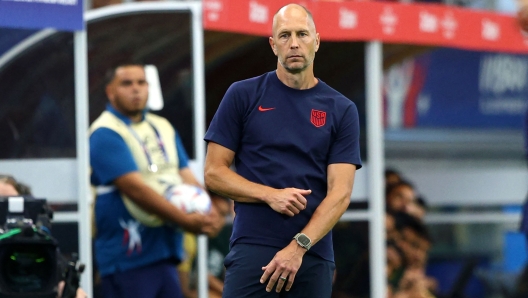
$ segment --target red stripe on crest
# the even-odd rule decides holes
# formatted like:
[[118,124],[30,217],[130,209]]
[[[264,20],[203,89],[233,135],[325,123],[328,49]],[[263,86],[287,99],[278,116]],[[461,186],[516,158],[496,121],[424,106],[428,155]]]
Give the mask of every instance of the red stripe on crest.
[[319,127],[321,127],[325,125],[326,121],[326,112],[313,109],[311,111],[311,122],[314,126]]

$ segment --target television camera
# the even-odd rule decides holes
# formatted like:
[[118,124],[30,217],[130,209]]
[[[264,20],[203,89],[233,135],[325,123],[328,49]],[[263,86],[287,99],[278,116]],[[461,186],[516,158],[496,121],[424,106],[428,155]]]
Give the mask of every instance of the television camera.
[[64,279],[65,285],[61,298],[74,298],[79,284],[80,276],[84,268],[75,255],[69,262],[64,262],[59,250],[57,241],[51,234],[51,222],[53,214],[45,199],[40,199],[29,196],[0,196],[0,298],[57,298],[58,282]]

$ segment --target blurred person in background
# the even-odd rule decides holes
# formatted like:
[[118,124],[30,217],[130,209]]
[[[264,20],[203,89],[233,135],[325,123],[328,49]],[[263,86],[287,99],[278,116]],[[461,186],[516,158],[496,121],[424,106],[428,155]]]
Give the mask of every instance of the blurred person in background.
[[393,240],[388,240],[386,243],[386,253],[387,257],[386,270],[388,286],[388,297],[392,297],[395,291],[398,287],[399,282],[402,277],[406,267],[405,256],[403,252],[399,246],[397,246]]
[[427,253],[431,246],[430,236],[426,226],[418,219],[413,216],[403,212],[395,214],[396,229],[399,231],[399,239],[396,239],[397,244],[403,249],[407,257],[407,263],[409,267],[425,268],[425,266],[427,259]]
[[427,210],[427,204],[424,197],[423,196],[419,196],[409,204],[408,204],[406,209],[407,213],[408,213],[421,220],[423,220],[426,214]]
[[437,281],[430,277],[426,276],[425,272],[428,254],[432,243],[427,227],[417,218],[405,212],[399,212],[394,215],[395,219],[397,233],[393,234],[394,236],[389,240],[393,243],[403,252],[405,267],[400,268],[398,275],[393,276],[391,283],[394,288],[394,298],[413,297],[421,297],[425,298],[434,297],[433,293],[437,291]]
[[[25,184],[18,182],[13,176],[4,174],[0,174],[0,196],[12,196],[31,195],[30,188]],[[79,287],[76,293],[76,298],[87,298],[87,294],[83,289]],[[64,281],[60,281],[57,287],[59,289],[57,290],[58,294],[57,297],[62,297],[62,292],[64,288],[65,283]],[[22,192],[18,191],[22,189]],[[65,264],[60,264],[63,266]]]
[[[230,201],[221,197],[216,195],[212,195],[212,199],[213,203],[211,211],[211,217],[213,228],[208,234],[209,239],[208,252],[208,274],[209,298],[217,298],[222,297],[223,287],[223,260],[226,255],[221,255],[222,263],[218,264],[217,257],[211,255],[217,253],[218,246],[211,246],[211,241],[219,237],[226,236],[218,234],[224,229],[226,221],[226,217],[230,214],[231,210]],[[195,234],[187,232],[184,235],[184,242],[185,258],[179,266],[178,264],[178,270],[180,278],[183,294],[185,298],[194,298],[198,297],[197,284],[196,256],[197,254],[197,239]],[[223,251],[228,250],[228,243],[226,243]],[[217,268],[220,264],[221,268]]]
[[18,195],[31,195],[31,188],[27,185],[18,181],[16,181],[14,177],[10,175],[0,174],[0,192],[4,195],[11,195],[11,193],[15,193]]
[[148,96],[148,85],[143,64],[123,63],[108,72],[106,92],[109,102],[106,109],[90,127],[90,149],[91,181],[97,194],[94,205],[95,229],[95,257],[101,280],[101,293],[103,297],[169,298],[182,297],[179,278],[175,267],[183,258],[182,233],[179,228],[196,233],[207,233],[213,227],[209,217],[199,213],[186,213],[169,202],[163,195],[168,188],[183,183],[200,186],[188,165],[188,157],[177,132],[166,119],[148,112],[146,108]]
[[416,197],[414,186],[410,182],[403,180],[399,181],[399,182],[389,185],[386,190],[386,210],[393,212],[408,212],[409,208],[413,208],[410,206],[415,203]]
[[17,190],[17,183],[15,179],[11,176],[9,175],[1,174],[0,177],[0,195],[5,196],[12,196],[19,195],[19,193]]
[[385,177],[385,186],[387,187],[394,184],[398,183],[403,180],[401,173],[395,169],[387,168],[384,173]]

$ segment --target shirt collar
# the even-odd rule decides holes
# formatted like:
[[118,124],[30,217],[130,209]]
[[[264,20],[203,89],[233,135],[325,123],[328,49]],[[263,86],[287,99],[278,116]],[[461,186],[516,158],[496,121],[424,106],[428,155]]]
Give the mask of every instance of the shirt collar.
[[[109,103],[108,103],[106,107],[106,110],[113,114],[121,120],[127,125],[133,124],[131,123],[133,122],[129,118],[118,111]],[[142,117],[141,121],[143,121],[145,119],[145,115],[147,111],[147,109],[145,109],[142,113]]]

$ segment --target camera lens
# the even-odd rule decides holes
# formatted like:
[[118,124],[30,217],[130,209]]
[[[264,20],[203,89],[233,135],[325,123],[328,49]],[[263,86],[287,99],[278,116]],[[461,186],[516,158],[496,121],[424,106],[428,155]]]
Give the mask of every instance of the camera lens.
[[26,293],[37,292],[48,289],[52,286],[56,276],[55,267],[56,269],[56,258],[53,246],[26,243],[24,244],[14,244],[3,246],[0,250],[0,263],[2,266],[0,269],[0,284],[11,292],[16,293]]

